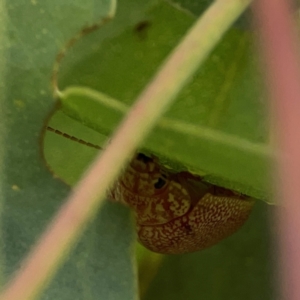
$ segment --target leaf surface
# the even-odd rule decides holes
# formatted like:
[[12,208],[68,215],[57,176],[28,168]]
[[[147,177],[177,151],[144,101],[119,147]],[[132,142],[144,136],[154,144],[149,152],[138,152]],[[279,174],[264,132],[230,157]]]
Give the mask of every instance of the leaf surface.
[[[66,0],[52,1],[35,1],[13,0],[5,3],[1,1],[1,35],[0,65],[1,83],[1,122],[0,126],[1,158],[0,166],[1,178],[0,188],[2,217],[1,238],[2,242],[1,261],[1,271],[5,281],[20,267],[20,263],[60,207],[70,190],[66,185],[52,175],[46,167],[41,154],[41,132],[46,119],[55,104],[50,86],[50,79],[55,56],[65,43],[69,39],[85,26],[96,22],[108,13],[111,4],[109,0],[93,1],[70,1]],[[133,246],[135,241],[131,217],[128,209],[116,204],[107,203],[94,221],[89,224],[82,239],[68,257],[67,261],[55,279],[43,295],[43,299],[57,298],[62,299],[135,299],[137,295],[137,286]],[[127,1],[120,12],[121,20],[114,32],[106,32],[107,36],[117,35],[130,22],[127,16],[132,15],[133,19],[143,15],[144,9],[151,5],[151,1]]]
[[[261,93],[261,77],[257,69],[257,62],[252,49],[252,35],[248,30],[234,27],[230,30],[187,86],[180,93],[176,102],[170,109],[143,145],[143,151],[154,153],[163,162],[178,170],[187,170],[204,176],[204,180],[235,190],[254,197],[270,201],[269,172],[273,154],[268,146],[268,124],[265,112],[265,105]],[[195,20],[193,16],[165,2],[160,2],[155,6],[151,7],[135,25],[129,27],[118,35],[99,43],[102,35],[101,30],[85,37],[77,43],[61,66],[59,85],[64,90],[62,94],[62,111],[83,124],[107,136],[113,132],[133,102],[155,73],[159,66],[188,30]],[[112,31],[117,24],[113,22],[107,26]]]

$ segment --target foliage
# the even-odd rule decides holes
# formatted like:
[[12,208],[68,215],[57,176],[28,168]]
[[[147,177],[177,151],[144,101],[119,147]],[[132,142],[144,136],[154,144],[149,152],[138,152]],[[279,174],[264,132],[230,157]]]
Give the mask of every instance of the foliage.
[[[50,77],[55,56],[67,40],[73,36],[84,26],[94,23],[107,13],[110,4],[108,0],[95,1],[59,0],[29,1],[14,0],[1,5],[5,12],[0,29],[3,33],[0,54],[2,105],[5,109],[0,128],[0,136],[2,144],[0,169],[3,181],[0,187],[2,202],[2,274],[5,278],[18,268],[21,260],[61,204],[70,188],[48,172],[41,155],[41,132],[46,118],[55,105],[50,86]],[[175,104],[143,146],[146,151],[153,152],[175,169],[186,169],[205,175],[206,180],[258,197],[267,198],[268,188],[266,172],[269,160],[264,102],[261,95],[260,79],[252,49],[252,37],[249,29],[235,26],[228,33],[190,83],[180,94]],[[68,104],[51,121],[52,126],[75,136],[100,145],[115,128],[127,109],[151,78],[168,53],[173,49],[195,20],[195,16],[204,11],[208,1],[180,1],[181,8],[164,1],[123,0],[118,3],[117,15],[111,23],[78,41],[67,53],[59,74],[59,85]],[[145,299],[176,298],[196,299],[200,293],[207,299],[220,299],[222,294],[231,299],[255,299],[262,295],[267,299],[269,295],[268,231],[265,219],[267,205],[261,201],[257,206],[248,224],[237,234],[216,246],[199,253],[166,258],[156,280],[150,286],[157,269],[150,272],[150,277],[145,276],[153,258],[152,254],[139,250],[141,284]],[[107,203],[88,228],[57,277],[43,295],[44,299],[56,297],[60,299],[134,299],[137,293],[136,268],[133,258],[134,236],[129,210],[116,204]],[[45,142],[45,155],[53,170],[67,182],[73,185],[96,152],[48,132]],[[76,99],[81,101],[80,112],[89,107],[87,115],[78,116],[72,106]],[[91,89],[99,107],[95,118],[92,98],[89,93]],[[115,99],[117,106],[113,107],[103,104],[109,98]],[[234,274],[236,288],[227,277]],[[98,129],[97,133],[83,125]],[[141,31],[138,24],[147,24]]]

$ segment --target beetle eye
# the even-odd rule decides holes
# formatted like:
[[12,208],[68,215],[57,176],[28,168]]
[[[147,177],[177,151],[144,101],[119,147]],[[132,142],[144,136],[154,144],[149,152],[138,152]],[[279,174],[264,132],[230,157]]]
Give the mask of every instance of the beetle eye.
[[166,181],[164,179],[160,178],[158,180],[154,185],[155,188],[157,189],[161,189],[166,183]]
[[151,158],[141,153],[138,153],[137,158],[136,156],[137,160],[141,161],[145,163],[151,162],[152,160]]

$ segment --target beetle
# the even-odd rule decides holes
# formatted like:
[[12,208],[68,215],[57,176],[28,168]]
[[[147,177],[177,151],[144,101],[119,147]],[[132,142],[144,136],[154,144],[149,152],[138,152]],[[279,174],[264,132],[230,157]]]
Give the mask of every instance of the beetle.
[[160,164],[157,158],[138,153],[132,160],[127,168],[114,185],[109,194],[111,199],[127,205],[134,210],[136,219],[136,228],[139,242],[152,251],[165,254],[180,254],[198,251],[213,245],[237,231],[247,220],[251,212],[254,202],[251,198],[224,188],[205,183],[199,176],[186,172],[175,172],[164,167]]
[[[136,229],[139,242],[151,251],[166,254],[180,254],[198,251],[214,245],[235,232],[243,225],[250,215],[254,202],[251,198],[233,191],[204,182],[201,177],[186,171],[176,172],[163,166],[155,156],[148,156],[142,153],[137,153],[132,159],[128,166],[116,181],[108,193],[108,197],[113,201],[119,202],[128,206],[134,211],[136,222]],[[73,137],[52,128],[48,126],[48,130],[71,139],[76,142],[100,149],[100,147],[86,142]]]

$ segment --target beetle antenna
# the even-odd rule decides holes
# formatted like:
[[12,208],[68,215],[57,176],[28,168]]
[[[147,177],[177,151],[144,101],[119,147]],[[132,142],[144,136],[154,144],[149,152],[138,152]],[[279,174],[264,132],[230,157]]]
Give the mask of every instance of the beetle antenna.
[[49,126],[46,127],[47,130],[56,134],[64,137],[80,144],[85,145],[89,147],[94,148],[99,150],[104,149],[99,146],[83,140],[68,134],[61,131],[53,128]]

